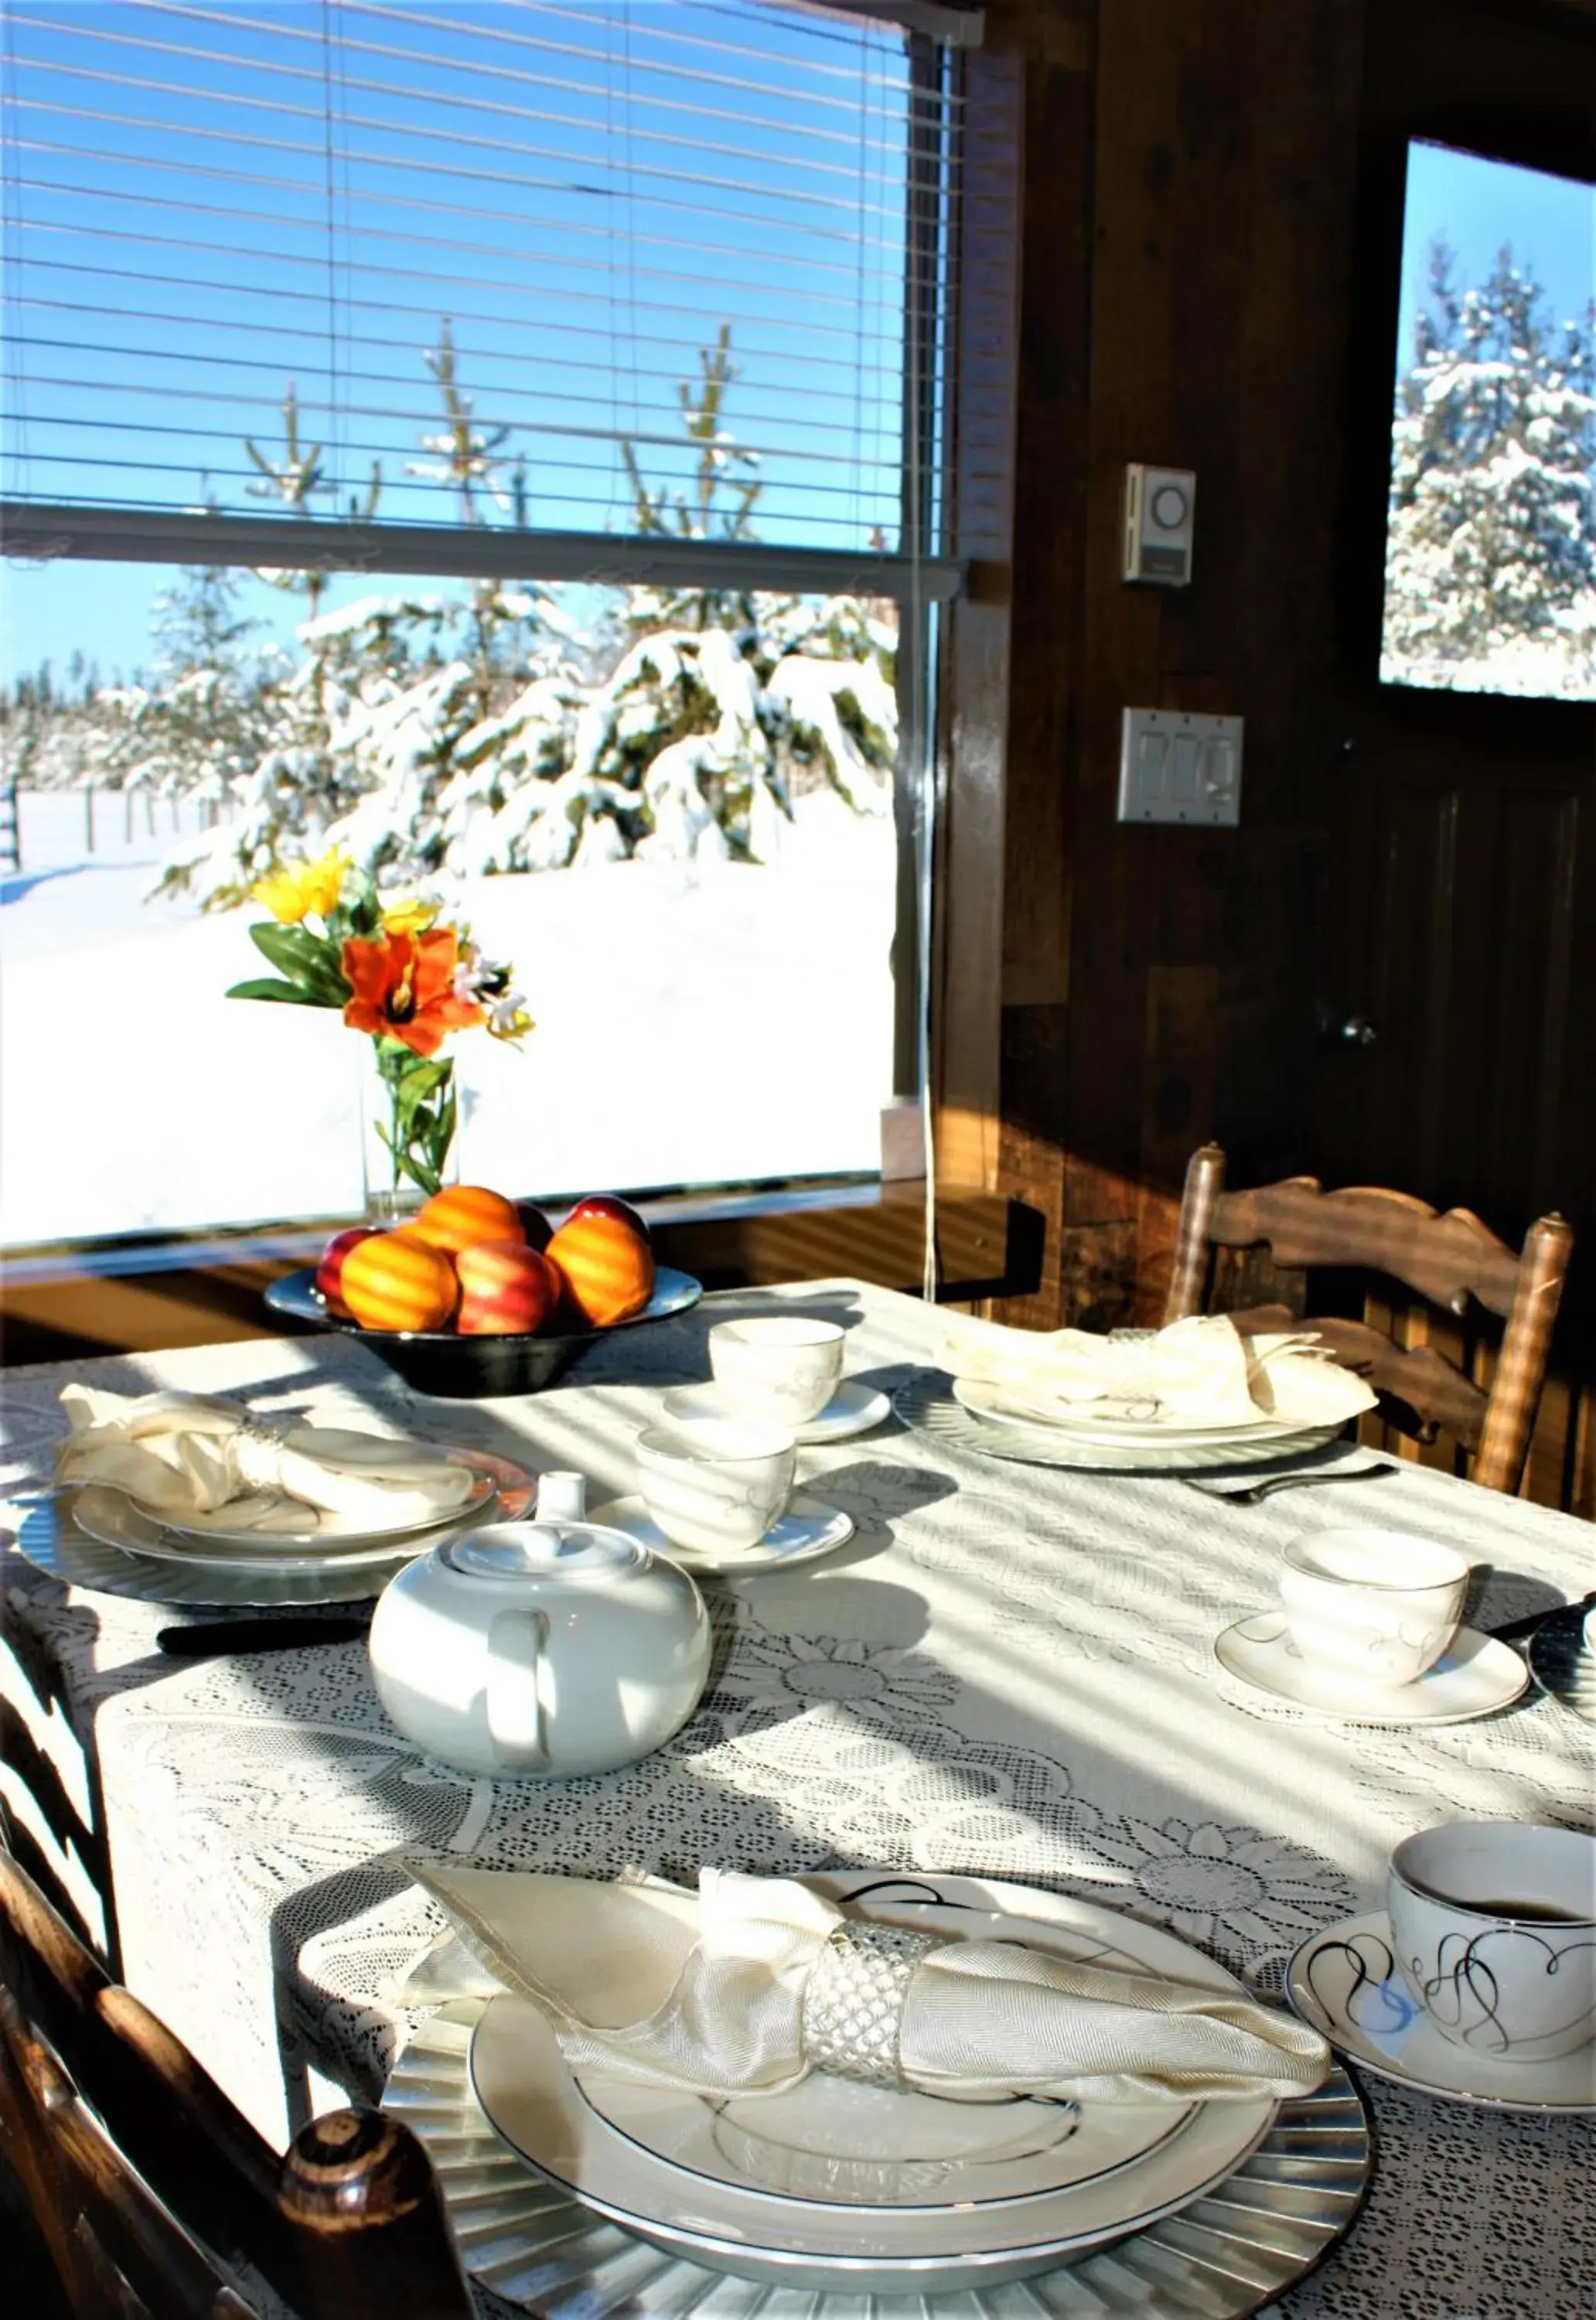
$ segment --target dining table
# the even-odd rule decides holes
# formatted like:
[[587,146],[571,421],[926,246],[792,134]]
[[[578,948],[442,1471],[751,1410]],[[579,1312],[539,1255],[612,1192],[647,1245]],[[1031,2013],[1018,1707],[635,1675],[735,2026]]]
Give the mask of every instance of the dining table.
[[[799,1487],[852,1518],[853,1537],[824,1559],[706,1586],[715,1639],[708,1690],[674,1739],[623,1771],[562,1781],[468,1776],[422,1754],[384,1714],[361,1639],[318,1640],[315,1610],[293,1647],[184,1659],[157,1646],[161,1629],[249,1615],[152,1603],[60,1584],[27,1560],[28,1524],[44,1519],[68,1381],[133,1394],[162,1389],[241,1398],[255,1415],[416,1436],[587,1475],[592,1505],[635,1489],[632,1441],[670,1387],[708,1377],[707,1329],[737,1314],[795,1310],[847,1325],[847,1374],[891,1396],[936,1367],[945,1319],[914,1297],[840,1278],[709,1294],[693,1311],[600,1338],[558,1385],[519,1399],[424,1398],[347,1332],[86,1358],[4,1373],[4,1641],[0,1684],[103,1835],[111,1890],[99,1896],[122,1973],[275,2145],[329,2101],[379,2098],[395,2056],[424,2016],[400,1988],[445,1923],[409,1862],[613,1876],[637,1869],[692,1885],[704,1863],[778,1876],[852,1866],[999,1878],[1101,1905],[1178,1934],[1273,1996],[1283,1960],[1310,1935],[1379,1905],[1391,1849],[1409,1834],[1450,1818],[1525,1820],[1590,1830],[1596,1814],[1596,1727],[1533,1685],[1514,1706],[1476,1722],[1405,1726],[1316,1720],[1252,1690],[1215,1661],[1220,1632],[1274,1601],[1284,1545],[1316,1527],[1367,1522],[1455,1545],[1485,1572],[1470,1618],[1485,1629],[1581,1597],[1596,1582],[1596,1534],[1587,1523],[1404,1460],[1240,1504],[1165,1472],[1103,1473],[1011,1462],[886,1417],[872,1432],[800,1453]],[[1378,2152],[1364,2211],[1322,2263],[1269,2307],[1294,2320],[1562,2320],[1596,2308],[1591,2120],[1474,2107],[1365,2075]]]

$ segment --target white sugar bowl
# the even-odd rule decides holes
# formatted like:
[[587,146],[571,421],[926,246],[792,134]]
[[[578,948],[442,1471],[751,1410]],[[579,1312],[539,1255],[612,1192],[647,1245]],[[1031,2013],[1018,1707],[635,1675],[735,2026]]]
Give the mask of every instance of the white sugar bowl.
[[[557,1779],[614,1771],[657,1749],[685,1723],[704,1690],[710,1664],[711,1629],[703,1598],[686,1572],[619,1531],[554,1516],[555,1492],[540,1491],[538,1520],[481,1527],[447,1540],[403,1569],[386,1586],[373,1614],[369,1661],[382,1705],[404,1735],[453,1768],[476,1775]],[[550,1477],[575,1514],[569,1477]]]

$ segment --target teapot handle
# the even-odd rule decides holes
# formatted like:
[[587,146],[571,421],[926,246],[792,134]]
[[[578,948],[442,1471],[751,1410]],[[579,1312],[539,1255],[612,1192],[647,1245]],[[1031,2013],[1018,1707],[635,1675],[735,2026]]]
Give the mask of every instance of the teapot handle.
[[489,1734],[497,1764],[505,1773],[535,1772],[548,1769],[543,1707],[543,1664],[549,1622],[543,1613],[507,1609],[494,1615],[488,1632],[485,1706]]

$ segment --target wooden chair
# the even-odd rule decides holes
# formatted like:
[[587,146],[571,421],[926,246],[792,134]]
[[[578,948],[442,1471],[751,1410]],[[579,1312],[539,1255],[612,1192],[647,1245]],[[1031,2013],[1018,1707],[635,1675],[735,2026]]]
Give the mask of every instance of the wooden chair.
[[[18,2184],[73,2320],[243,2320],[286,2309],[303,2320],[470,2320],[471,2306],[426,2152],[403,2124],[372,2109],[336,2111],[301,2131],[285,2158],[275,2155],[177,2040],[127,1990],[114,1984],[6,1849],[0,1845],[0,2168]],[[14,2289],[15,2250],[6,2259]]]
[[115,1975],[119,1969],[109,1856],[104,1839],[104,1808],[95,1758],[72,1735],[66,1717],[67,1695],[61,1672],[32,1629],[7,1601],[0,1602],[0,1656],[6,1689],[0,1691],[0,1764],[6,1773],[0,1795],[10,1798],[9,1848],[47,1900]]
[[[1441,1215],[1419,1200],[1384,1189],[1354,1188],[1326,1193],[1316,1179],[1296,1177],[1246,1192],[1225,1191],[1225,1153],[1211,1144],[1196,1152],[1188,1165],[1165,1322],[1204,1310],[1214,1250],[1266,1248],[1274,1263],[1287,1268],[1355,1267],[1389,1275],[1436,1306],[1461,1318],[1473,1301],[1506,1322],[1489,1390],[1480,1386],[1430,1345],[1404,1348],[1363,1321],[1317,1318],[1310,1323],[1347,1364],[1368,1377],[1391,1420],[1428,1443],[1444,1429],[1473,1455],[1472,1479],[1484,1487],[1511,1492],[1518,1489],[1534,1425],[1555,1321],[1573,1249],[1572,1228],[1555,1213],[1531,1225],[1518,1256],[1472,1213],[1457,1209]],[[1282,1306],[1232,1312],[1238,1326],[1266,1327],[1289,1318]]]

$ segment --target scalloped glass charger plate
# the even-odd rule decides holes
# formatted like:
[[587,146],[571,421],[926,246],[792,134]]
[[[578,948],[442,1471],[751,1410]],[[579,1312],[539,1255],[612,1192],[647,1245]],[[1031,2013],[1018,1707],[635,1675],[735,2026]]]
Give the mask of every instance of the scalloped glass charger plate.
[[[866,2306],[846,2278],[820,2288],[739,2288],[721,2272],[654,2246],[583,2207],[529,2166],[491,2128],[471,2090],[467,2055],[483,2001],[455,2000],[418,2026],[394,2064],[382,2105],[413,2130],[428,2151],[467,2273],[486,2290],[547,2320],[586,2320],[623,2310],[629,2320],[723,2320],[757,2309],[758,2320],[866,2320]],[[946,2294],[921,2294],[902,2310],[916,2320],[1102,2320],[1111,2312],[1166,2320],[1244,2320],[1289,2288],[1330,2253],[1357,2217],[1372,2174],[1373,2154],[1365,2109],[1353,2083],[1338,2068],[1315,2094],[1285,2101],[1264,2142],[1225,2182],[1174,2216],[1029,2278],[1021,2289],[989,2290],[975,2277]]]
[[144,1601],[188,1607],[283,1608],[369,1600],[379,1594],[390,1577],[433,1543],[433,1533],[390,1552],[385,1560],[329,1563],[282,1571],[204,1563],[190,1558],[168,1560],[111,1545],[84,1531],[72,1518],[69,1493],[31,1509],[16,1533],[16,1547],[37,1569],[68,1585]]
[[1528,1664],[1537,1682],[1562,1707],[1588,1722],[1596,1723],[1596,1654],[1586,1637],[1584,1610],[1576,1605],[1551,1613],[1536,1629],[1528,1643]]
[[1273,1433],[1258,1439],[1133,1442],[1072,1436],[1057,1427],[1023,1425],[974,1416],[957,1400],[948,1380],[940,1373],[922,1373],[898,1389],[893,1406],[900,1420],[948,1448],[1011,1462],[1076,1470],[1150,1474],[1233,1470],[1301,1455],[1326,1446],[1344,1431],[1342,1423]]
[[[547,2018],[534,2007],[506,1997],[493,2000],[478,2023],[469,2062],[474,2089],[488,2118],[518,2153],[582,2204],[692,2261],[785,2286],[851,2285],[867,2294],[938,2293],[957,2285],[1015,2279],[1056,2263],[1065,2252],[1122,2234],[1188,2204],[1233,2171],[1270,2130],[1279,2107],[1273,2097],[1172,2106],[1014,2102],[960,2105],[815,2074],[788,2095],[707,2099],[568,2070]],[[1227,1971],[1173,1935],[1098,1907],[1027,1888],[966,1877],[908,1877],[878,1869],[805,1880],[858,1916],[957,1937],[1018,1941],[1067,1956],[1229,1990],[1241,1987]]]

